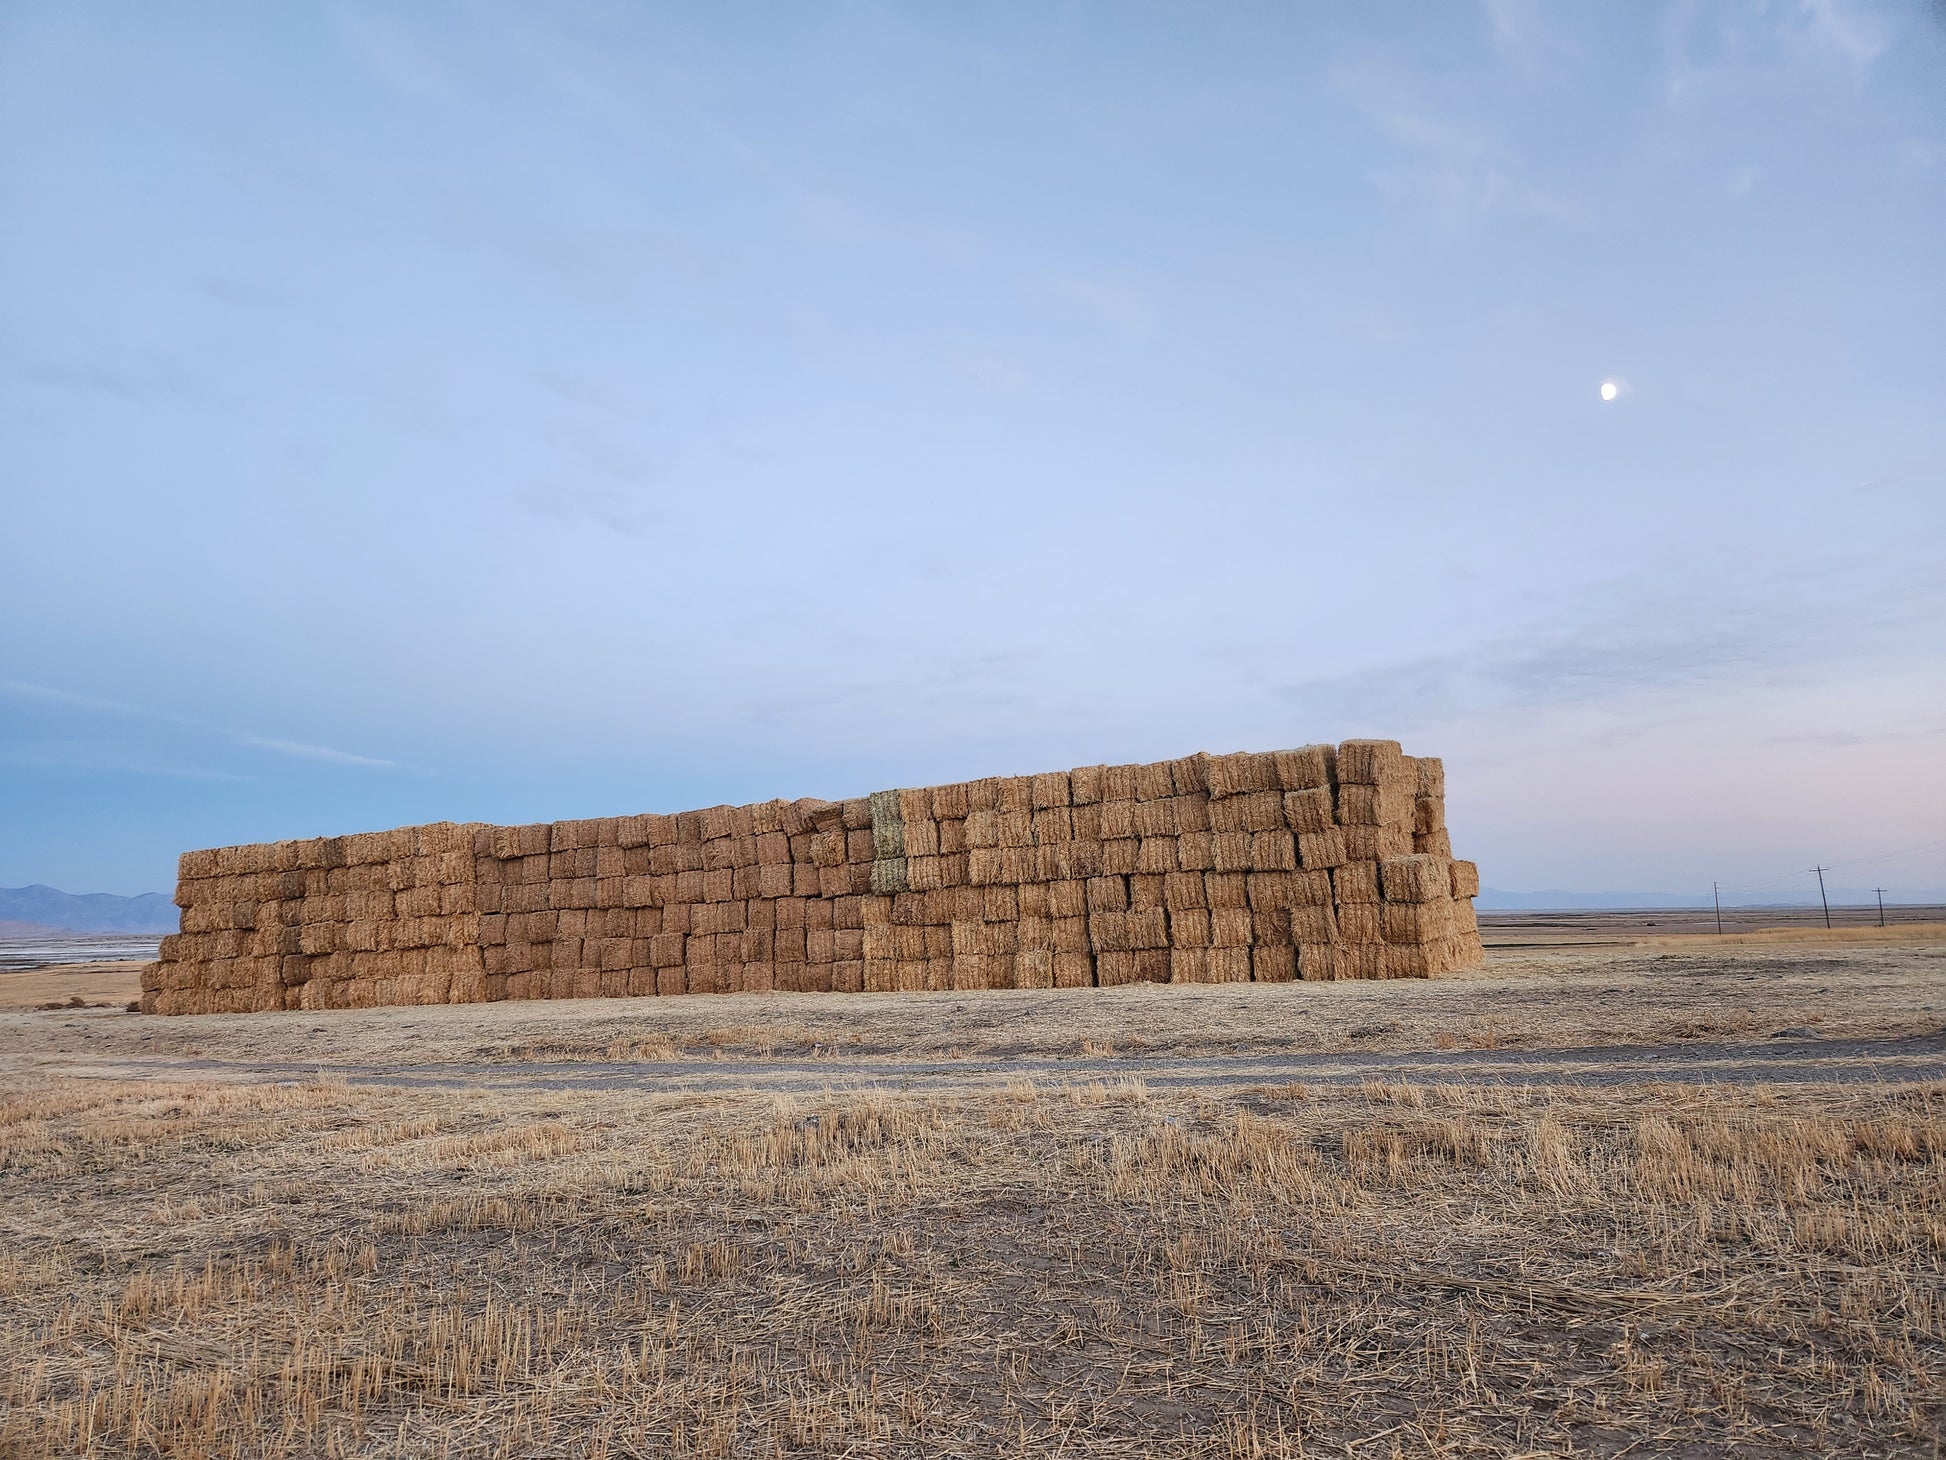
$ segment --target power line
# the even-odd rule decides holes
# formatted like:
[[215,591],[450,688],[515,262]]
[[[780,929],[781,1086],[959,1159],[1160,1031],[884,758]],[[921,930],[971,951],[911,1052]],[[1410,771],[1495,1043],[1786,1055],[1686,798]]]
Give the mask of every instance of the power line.
[[1830,868],[1820,865],[1810,869],[1817,874],[1821,900],[1823,907],[1825,924],[1829,930],[1831,926],[1829,904],[1826,896],[1822,873]]

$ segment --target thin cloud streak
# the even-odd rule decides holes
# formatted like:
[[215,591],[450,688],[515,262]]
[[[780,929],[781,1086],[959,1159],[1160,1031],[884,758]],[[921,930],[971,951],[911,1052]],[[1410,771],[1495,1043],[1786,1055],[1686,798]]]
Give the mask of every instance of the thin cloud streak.
[[191,718],[121,702],[24,681],[0,680],[0,693],[170,725],[207,737],[292,758],[371,768],[397,768],[393,761],[356,754],[330,747],[272,737],[216,726]]

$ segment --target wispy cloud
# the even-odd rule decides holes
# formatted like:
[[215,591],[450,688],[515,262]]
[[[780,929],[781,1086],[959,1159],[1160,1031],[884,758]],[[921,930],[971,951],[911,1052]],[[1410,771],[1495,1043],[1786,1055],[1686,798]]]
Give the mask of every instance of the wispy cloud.
[[[1450,655],[1430,656],[1280,686],[1278,697],[1322,714],[1399,724],[1424,724],[1474,714],[1582,705],[1639,695],[1727,688],[1761,679],[1821,676],[1835,660],[1855,665],[1871,657],[1859,644],[1871,644],[1878,655],[1898,659],[1946,614],[1946,587],[1920,573],[1871,564],[1818,565],[1791,564],[1764,578],[1742,582],[1627,580],[1585,597],[1566,624],[1553,619]],[[1814,615],[1793,611],[1810,602],[1821,606]]]
[[375,768],[393,768],[394,762],[328,747],[211,725],[199,720],[118,701],[24,681],[0,680],[0,694],[173,726],[202,737],[220,740],[237,746],[267,751],[292,758]]
[[1836,69],[1852,84],[1860,83],[1890,43],[1884,20],[1848,0],[1796,0],[1786,3],[1735,6],[1682,0],[1665,11],[1660,25],[1664,93],[1671,102],[1684,103],[1756,74],[1809,68]]
[[1519,154],[1490,128],[1430,103],[1407,76],[1386,68],[1345,65],[1335,69],[1330,80],[1334,93],[1398,148],[1404,159],[1401,166],[1376,170],[1372,181],[1388,195],[1424,208],[1446,231],[1457,231],[1496,212],[1569,221],[1579,220],[1579,209],[1528,180],[1526,164]]

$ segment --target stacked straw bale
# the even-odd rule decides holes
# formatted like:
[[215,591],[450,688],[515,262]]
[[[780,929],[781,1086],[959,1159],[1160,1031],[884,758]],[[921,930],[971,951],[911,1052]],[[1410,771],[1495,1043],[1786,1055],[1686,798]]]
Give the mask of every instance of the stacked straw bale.
[[831,802],[814,799],[512,827],[452,824],[185,853],[176,896],[183,922],[143,974],[143,1009],[160,1013],[222,1013],[549,998],[783,991],[854,993],[1437,976],[1475,966],[1484,958],[1472,906],[1478,871],[1450,857],[1441,762],[1406,756],[1394,741],[1355,742],[986,779]]

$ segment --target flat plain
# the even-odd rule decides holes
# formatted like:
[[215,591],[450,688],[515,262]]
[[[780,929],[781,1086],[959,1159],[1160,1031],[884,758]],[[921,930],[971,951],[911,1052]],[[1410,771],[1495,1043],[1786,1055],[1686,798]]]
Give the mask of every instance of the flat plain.
[[1481,973],[1438,981],[885,996],[730,996],[161,1019],[124,1012],[112,969],[0,976],[0,1453],[116,1455],[1786,1455],[1937,1455],[1946,1400],[1946,949],[1938,928],[1717,939],[1614,919],[1503,922]]

